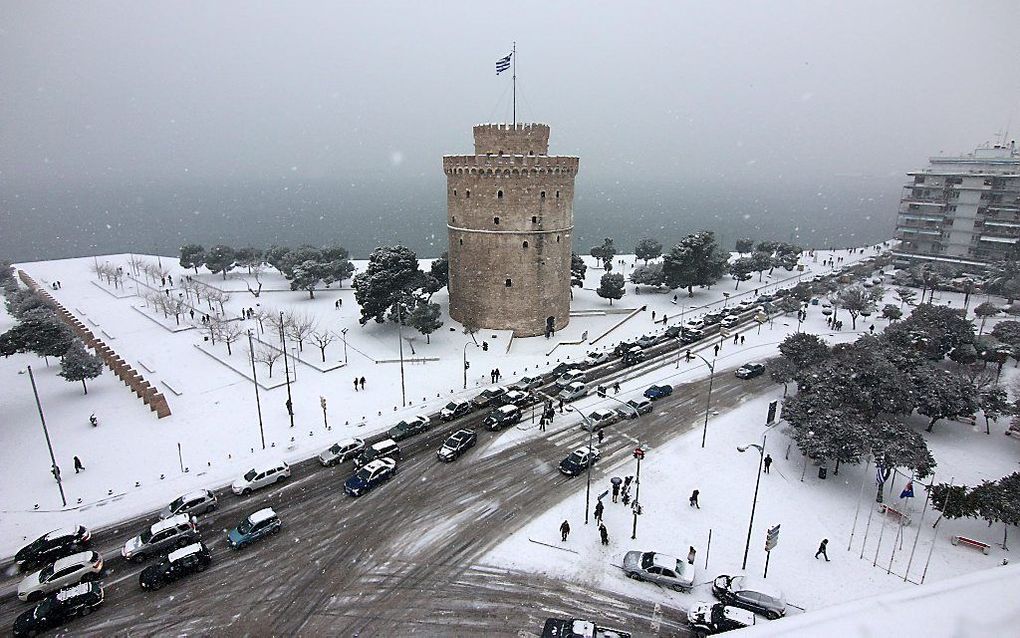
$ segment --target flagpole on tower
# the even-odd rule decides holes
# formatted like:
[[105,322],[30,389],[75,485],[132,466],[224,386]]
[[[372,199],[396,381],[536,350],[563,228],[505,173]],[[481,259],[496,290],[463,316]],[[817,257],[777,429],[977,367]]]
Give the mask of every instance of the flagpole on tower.
[[513,86],[513,124],[516,125],[516,58],[515,54],[516,50],[516,43],[514,40],[512,47],[511,59],[513,66],[512,84]]

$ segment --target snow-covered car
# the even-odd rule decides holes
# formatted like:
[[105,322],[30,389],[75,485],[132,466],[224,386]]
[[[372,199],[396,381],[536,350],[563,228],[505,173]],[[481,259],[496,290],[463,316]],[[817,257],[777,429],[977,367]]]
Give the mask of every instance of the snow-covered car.
[[476,408],[493,407],[497,407],[502,404],[504,396],[507,390],[504,387],[498,387],[488,388],[484,390],[471,401]]
[[701,330],[695,329],[685,329],[681,330],[680,339],[684,344],[691,344],[704,339],[704,334]]
[[687,618],[692,630],[698,635],[706,636],[748,627],[754,625],[756,621],[756,616],[747,610],[722,603],[698,602],[687,611]]
[[582,421],[581,428],[585,430],[598,431],[616,422],[621,418],[617,410],[601,408],[593,411],[588,415],[588,421]]
[[456,419],[469,413],[473,410],[473,406],[471,402],[463,399],[453,399],[440,410],[440,418],[444,421],[451,421]]
[[451,462],[455,460],[476,444],[477,437],[474,431],[467,429],[462,429],[450,435],[441,447],[437,452],[437,456],[440,461],[447,462]]
[[713,595],[722,602],[728,605],[740,607],[765,616],[770,619],[776,619],[786,614],[787,604],[783,593],[779,590],[761,580],[743,575],[720,575],[714,579],[712,586]]
[[13,628],[13,635],[17,638],[24,636],[34,636],[62,625],[76,617],[88,615],[104,603],[104,591],[99,583],[83,583],[74,586],[61,589],[41,602],[34,608],[24,612],[16,618]]
[[530,394],[516,390],[509,390],[504,396],[504,405],[513,405],[522,408],[530,401]]
[[281,460],[265,463],[254,467],[232,483],[231,488],[233,493],[240,496],[247,495],[254,491],[271,485],[290,477],[291,473],[290,465]]
[[50,531],[18,551],[15,556],[15,563],[18,568],[23,570],[51,563],[62,557],[81,552],[88,544],[91,538],[91,532],[81,524]]
[[599,365],[608,361],[610,357],[610,353],[593,351],[588,353],[584,361],[584,362],[587,367],[591,367]]
[[530,391],[541,386],[544,382],[542,376],[525,376],[509,387],[511,389],[526,392]]
[[621,406],[616,410],[622,418],[631,419],[636,418],[640,415],[650,413],[653,408],[651,400],[643,397],[638,397],[627,401],[625,406]]
[[490,430],[494,431],[502,429],[510,426],[519,423],[522,417],[521,410],[516,406],[512,404],[507,404],[493,410],[484,418],[483,425]]
[[209,490],[201,489],[190,492],[179,497],[174,500],[159,513],[159,517],[164,520],[180,514],[186,514],[196,516],[207,513],[216,509],[217,505],[217,498],[214,493]]
[[18,598],[23,601],[34,602],[41,599],[47,594],[55,590],[82,582],[98,580],[103,568],[103,560],[101,555],[94,551],[86,551],[61,558],[52,564],[36,572],[29,574],[19,583],[17,591]]
[[348,438],[336,443],[320,454],[318,458],[320,463],[324,466],[328,467],[343,463],[354,458],[364,450],[365,446],[365,441],[359,438]]
[[739,314],[733,314],[723,319],[721,323],[722,327],[728,329],[733,327],[739,324],[742,320]]
[[561,375],[555,382],[556,387],[562,389],[567,387],[573,383],[583,380],[586,375],[584,371],[580,370],[568,370]]
[[646,347],[650,347],[656,345],[663,338],[659,335],[643,335],[637,339],[636,344],[642,348]]
[[691,319],[683,324],[683,328],[687,330],[702,330],[705,326],[705,322],[701,319]]
[[238,526],[228,531],[228,546],[234,549],[239,549],[244,546],[257,541],[269,535],[278,533],[282,527],[282,523],[273,508],[263,508],[246,517]]
[[590,453],[588,447],[580,447],[571,452],[559,465],[560,472],[568,476],[576,476],[582,473],[590,466],[600,459],[601,455],[599,449],[592,447]]
[[639,346],[634,346],[628,350],[623,354],[622,361],[623,365],[634,365],[646,359],[647,355],[643,349]]
[[757,305],[754,299],[746,298],[740,301],[736,306],[739,312],[745,312],[751,309]]
[[193,573],[205,571],[211,563],[211,554],[206,546],[201,542],[197,542],[170,553],[162,560],[156,564],[147,567],[139,574],[139,584],[142,590],[157,590],[170,583]]
[[750,379],[762,375],[765,371],[765,365],[760,363],[748,363],[735,370],[735,377],[742,379]]
[[629,551],[624,555],[623,569],[628,577],[641,581],[647,581],[672,588],[678,591],[688,591],[694,586],[695,570],[694,566],[671,556],[662,553],[652,552]]
[[360,468],[355,474],[348,478],[344,485],[344,490],[349,496],[358,497],[387,481],[395,475],[397,466],[394,460],[386,458],[381,458],[373,461]]
[[132,538],[125,543],[121,552],[122,556],[127,560],[140,561],[169,549],[180,548],[198,541],[199,537],[194,517],[186,514],[180,514],[158,522],[152,525],[137,536]]
[[621,630],[603,626],[592,620],[548,618],[545,622],[541,638],[631,638],[631,634]]
[[409,419],[402,420],[387,431],[387,435],[394,441],[400,441],[415,435],[423,433],[429,429],[430,425],[430,421],[428,416],[419,414]]
[[561,389],[557,396],[561,401],[570,402],[586,396],[588,393],[588,388],[583,382],[575,381]]

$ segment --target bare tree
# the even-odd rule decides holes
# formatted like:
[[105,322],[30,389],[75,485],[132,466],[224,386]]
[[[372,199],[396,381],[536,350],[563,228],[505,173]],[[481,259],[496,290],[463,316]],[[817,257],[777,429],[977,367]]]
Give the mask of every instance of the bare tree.
[[264,323],[270,317],[270,313],[265,309],[260,306],[260,307],[254,309],[253,317],[257,322],[260,330],[263,335],[265,334],[265,330]]
[[287,336],[291,338],[299,343],[299,351],[303,351],[303,341],[316,329],[317,323],[314,318],[306,313],[300,313],[291,311],[287,313],[285,321],[286,323],[285,329]]
[[282,347],[285,337],[285,331],[288,324],[286,316],[280,311],[273,309],[267,309],[265,318],[270,324],[274,331],[274,334],[280,339]]
[[249,270],[251,270],[257,285],[257,289],[253,289],[250,283],[246,279],[245,281],[247,289],[255,298],[259,298],[260,296],[263,284],[262,283],[259,276],[263,268],[262,264],[250,266]]
[[219,337],[227,346],[228,355],[232,355],[231,344],[237,341],[243,336],[247,336],[247,330],[243,327],[239,321],[219,321],[220,326]]
[[223,321],[219,317],[209,316],[205,322],[203,328],[203,330],[209,338],[212,344],[215,345],[217,338],[219,338],[221,334]]
[[331,331],[327,330],[316,330],[311,333],[311,338],[316,345],[320,350],[323,363],[326,361],[325,350],[328,345],[337,340],[337,335]]
[[165,301],[165,307],[169,313],[174,314],[177,325],[180,326],[180,316],[184,313],[187,308],[187,303],[183,298],[178,296],[179,297],[168,297],[170,298],[162,297]]
[[283,353],[282,350],[267,345],[263,345],[254,352],[255,361],[266,365],[268,369],[269,377],[272,378],[272,370],[274,365],[281,357]]
[[225,315],[225,303],[229,301],[231,297],[229,293],[213,287],[207,287],[205,292],[207,299],[210,303],[210,307],[214,303],[220,307],[221,314]]

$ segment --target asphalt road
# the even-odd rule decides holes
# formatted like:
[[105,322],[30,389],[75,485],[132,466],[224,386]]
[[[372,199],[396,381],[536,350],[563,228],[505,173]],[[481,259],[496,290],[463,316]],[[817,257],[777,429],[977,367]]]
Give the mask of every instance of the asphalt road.
[[[568,479],[555,469],[571,448],[586,444],[587,433],[558,419],[543,435],[482,458],[482,450],[499,435],[480,428],[481,411],[402,443],[404,458],[395,479],[358,499],[344,495],[341,486],[351,467],[322,468],[314,460],[295,466],[291,480],[245,498],[223,495],[218,509],[198,522],[202,536],[213,552],[213,567],[155,592],[142,592],[136,579],[142,567],[119,559],[119,546],[145,525],[140,519],[96,534],[94,546],[108,558],[103,580],[107,603],[96,614],[65,626],[73,635],[192,635],[287,636],[336,635],[359,636],[432,635],[538,635],[547,616],[585,616],[643,635],[684,635],[682,611],[525,573],[506,572],[479,564],[481,557],[537,515],[578,488],[584,478]],[[658,401],[654,413],[612,425],[592,479],[605,480],[603,468],[629,456],[636,438],[654,448],[702,422],[707,381],[678,386],[671,397]],[[267,505],[274,507],[285,525],[280,534],[237,552],[226,547],[225,532],[250,512]],[[724,410],[770,384],[766,377],[742,382],[726,372],[717,379],[713,392],[713,409]],[[479,445],[453,464],[440,463],[433,453],[449,431],[472,426],[479,432]],[[0,604],[0,624],[9,625],[28,605],[8,596]]]

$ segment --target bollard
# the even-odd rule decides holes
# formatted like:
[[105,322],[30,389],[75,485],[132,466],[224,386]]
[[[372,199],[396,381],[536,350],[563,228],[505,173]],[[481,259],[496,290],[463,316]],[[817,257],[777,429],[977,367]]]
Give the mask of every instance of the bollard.
[[160,476],[160,480],[165,480],[165,474],[161,474]]
[[290,439],[290,442],[293,443],[295,442],[295,437],[292,436]]
[[189,473],[190,471],[190,467],[186,466],[184,470],[185,473]]
[[77,504],[81,504],[83,500],[80,496],[78,499],[77,497]]
[[228,460],[232,459],[232,454],[228,453]]
[[138,481],[135,482],[135,486],[136,488],[140,487],[140,482]]
[[311,437],[313,436],[313,432],[311,431],[309,431],[309,436]]
[[113,495],[113,491],[114,490],[110,489],[108,491],[108,496],[112,496]]
[[349,421],[345,421],[345,425],[349,425]]
[[273,448],[275,448],[275,440],[273,443],[272,441],[270,447]]
[[39,504],[34,504],[34,509],[37,510],[39,509]]
[[207,466],[211,468],[211,462],[212,461],[208,462]]

